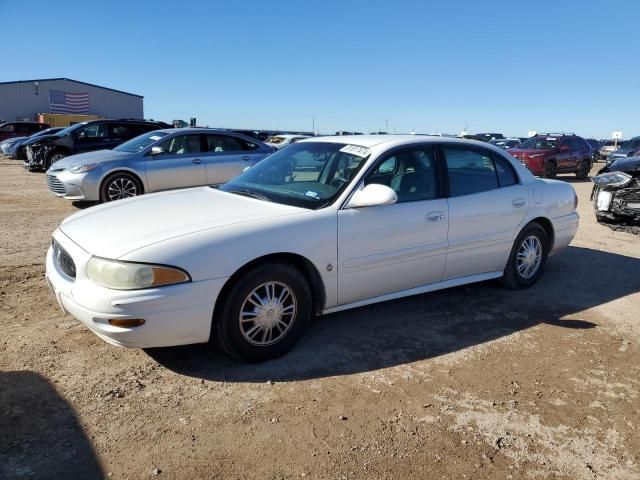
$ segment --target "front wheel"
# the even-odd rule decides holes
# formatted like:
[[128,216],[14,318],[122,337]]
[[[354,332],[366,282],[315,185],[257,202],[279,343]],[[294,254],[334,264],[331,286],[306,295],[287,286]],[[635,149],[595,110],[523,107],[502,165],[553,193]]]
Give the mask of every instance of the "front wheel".
[[509,288],[516,289],[526,288],[534,284],[541,276],[547,259],[549,246],[549,239],[543,227],[537,223],[530,223],[521,232],[514,243],[503,275],[501,278],[501,283]]
[[549,161],[545,163],[545,167],[544,176],[546,178],[555,178],[557,175],[557,166],[555,162],[553,161]]
[[142,194],[142,189],[138,180],[130,174],[122,172],[109,176],[102,184],[100,194],[100,198],[102,202],[109,202],[121,199],[137,196]]
[[46,163],[42,166],[45,171],[52,165],[56,162],[66,157],[67,156],[64,152],[58,151],[54,151],[50,153],[49,153],[46,158]]
[[259,266],[247,272],[235,281],[225,296],[219,300],[221,304],[214,318],[214,335],[217,345],[233,358],[248,362],[258,362],[281,356],[290,350],[304,333],[311,317],[311,293],[305,277],[294,267],[288,264],[273,263]]

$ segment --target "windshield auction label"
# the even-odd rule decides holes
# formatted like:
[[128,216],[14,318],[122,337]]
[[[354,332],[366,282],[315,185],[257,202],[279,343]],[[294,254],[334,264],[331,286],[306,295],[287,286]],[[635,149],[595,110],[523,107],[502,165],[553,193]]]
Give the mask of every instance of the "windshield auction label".
[[353,145],[346,145],[338,151],[350,154],[364,158],[370,155],[370,149],[366,147],[359,146]]

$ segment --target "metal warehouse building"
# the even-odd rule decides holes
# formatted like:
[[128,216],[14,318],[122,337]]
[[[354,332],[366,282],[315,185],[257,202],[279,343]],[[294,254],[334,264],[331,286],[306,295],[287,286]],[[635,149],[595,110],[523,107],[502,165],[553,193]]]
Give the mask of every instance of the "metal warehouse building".
[[6,82],[0,82],[0,120],[8,121],[23,120],[35,120],[38,113],[52,113],[94,115],[106,118],[127,118],[144,119],[143,96],[65,78],[53,78]]

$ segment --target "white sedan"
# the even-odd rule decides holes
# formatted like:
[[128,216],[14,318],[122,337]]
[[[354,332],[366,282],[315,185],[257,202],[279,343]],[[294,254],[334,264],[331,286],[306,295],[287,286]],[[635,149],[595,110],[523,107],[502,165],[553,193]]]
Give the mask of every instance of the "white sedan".
[[121,346],[146,348],[214,341],[226,352],[245,361],[259,361],[283,355],[298,341],[314,314],[323,314],[464,284],[498,278],[509,288],[527,288],[540,278],[547,258],[570,244],[578,228],[577,198],[570,183],[535,178],[524,166],[500,149],[480,142],[447,138],[376,136],[328,137],[304,140],[273,154],[219,189],[203,187],[152,194],[86,209],[66,219],[54,233],[46,262],[46,276],[61,307],[106,341]]
[[281,134],[280,135],[270,136],[265,143],[269,146],[273,147],[278,150],[283,148],[291,144],[311,137],[307,135]]

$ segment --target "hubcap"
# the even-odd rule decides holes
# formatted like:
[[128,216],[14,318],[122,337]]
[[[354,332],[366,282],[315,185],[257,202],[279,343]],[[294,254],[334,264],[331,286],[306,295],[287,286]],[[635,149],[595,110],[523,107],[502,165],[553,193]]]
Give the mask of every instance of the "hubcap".
[[517,268],[520,275],[525,279],[529,279],[533,277],[539,269],[542,262],[542,256],[543,252],[542,245],[538,237],[534,235],[532,235],[525,238],[518,249],[517,256]]
[[107,191],[107,195],[110,201],[136,196],[137,194],[137,188],[134,182],[130,179],[126,177],[118,177],[109,183]]
[[289,331],[295,320],[297,309],[295,294],[286,284],[278,282],[268,282],[257,287],[247,296],[242,305],[239,316],[240,329],[244,338],[250,343],[257,346],[265,346],[273,344],[282,339]]

